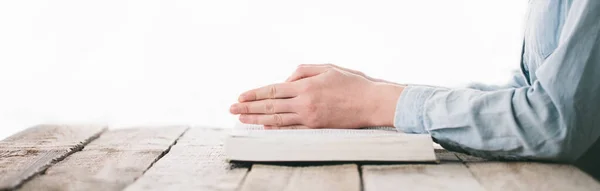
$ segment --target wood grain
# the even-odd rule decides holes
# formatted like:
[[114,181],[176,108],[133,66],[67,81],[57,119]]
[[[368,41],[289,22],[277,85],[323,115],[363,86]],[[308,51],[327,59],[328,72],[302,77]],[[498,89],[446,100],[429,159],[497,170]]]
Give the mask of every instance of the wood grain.
[[300,166],[293,167],[289,166],[261,165],[253,165],[251,170],[248,174],[241,188],[242,191],[303,191],[307,190],[314,191],[359,191],[361,188],[359,171],[357,165],[353,164],[348,164],[344,165],[309,166],[304,167]]
[[125,189],[126,191],[150,190],[236,190],[248,171],[248,166],[226,162],[223,151],[223,139],[230,131],[222,129],[198,128],[192,128],[172,147],[171,151],[155,164],[140,178],[134,183]]
[[278,162],[282,161],[287,162],[344,161],[348,162],[363,161],[410,162],[435,162],[436,159],[433,148],[433,143],[430,136],[426,135],[406,134],[399,134],[378,134],[345,136],[333,134],[315,134],[308,136],[302,136],[294,134],[284,135],[250,136],[231,136],[226,139],[226,153],[229,160],[241,161],[264,162]]
[[588,175],[571,165],[527,162],[471,162],[466,164],[472,173],[487,190],[530,190],[534,191],[538,190],[542,191],[553,190],[600,190],[600,184]]
[[45,173],[32,179],[21,187],[20,190],[121,190],[143,174],[155,161],[159,159],[182,134],[188,128],[184,127],[162,127],[158,128],[148,127],[143,128],[125,129],[119,129],[107,132],[89,144],[82,150],[71,155],[60,162],[47,169]]
[[8,190],[16,188],[32,177],[42,172],[54,163],[63,159],[72,153],[81,150],[82,147],[92,140],[98,137],[106,128],[102,126],[89,126],[81,125],[77,126],[57,125],[38,125],[27,129],[0,141],[0,190]]
[[464,164],[456,157],[455,153],[440,149],[435,149],[437,157],[442,162],[439,164],[415,164],[393,165],[362,165],[362,178],[365,191],[392,190],[422,190],[426,191],[433,190],[455,190],[459,191],[470,190],[484,190],[483,188],[472,175]]

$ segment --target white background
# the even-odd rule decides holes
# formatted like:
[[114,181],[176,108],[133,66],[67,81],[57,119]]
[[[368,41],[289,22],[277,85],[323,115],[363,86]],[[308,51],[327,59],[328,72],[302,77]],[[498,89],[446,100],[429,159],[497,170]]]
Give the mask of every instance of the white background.
[[137,1],[115,0],[89,1],[73,0],[69,1],[0,1],[0,139],[32,125],[43,123],[92,123],[107,124],[115,128],[139,125],[181,124],[232,127],[236,122],[236,116],[228,115],[228,108],[236,99],[239,93],[251,88],[282,81],[301,63],[332,63],[362,71],[372,76],[398,82],[452,86],[459,86],[470,82],[501,83],[507,82],[510,71],[518,68],[523,20],[527,1],[521,0],[307,0],[298,1],[276,0],[144,0]]

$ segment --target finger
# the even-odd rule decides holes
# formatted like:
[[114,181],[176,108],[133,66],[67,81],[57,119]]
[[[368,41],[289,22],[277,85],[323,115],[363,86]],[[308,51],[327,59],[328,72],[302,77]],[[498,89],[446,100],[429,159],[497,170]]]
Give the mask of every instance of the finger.
[[298,114],[294,113],[279,113],[277,114],[267,114],[263,115],[259,114],[242,114],[239,118],[242,123],[251,124],[265,125],[274,126],[287,126],[300,124],[300,118]]
[[296,86],[290,83],[282,83],[278,84],[274,84],[255,89],[245,92],[238,98],[239,102],[244,102],[260,100],[269,99],[284,98],[288,98],[297,96]]
[[230,112],[233,114],[266,114],[285,113],[292,112],[291,101],[290,99],[266,99],[268,100],[263,100],[247,102],[238,103],[231,105]]
[[314,76],[325,72],[332,67],[330,67],[326,65],[319,66],[315,65],[302,66],[301,64],[296,70],[286,81],[287,82],[291,82],[299,80],[305,78]]
[[283,126],[275,126],[265,125],[264,128],[267,129],[280,129],[284,130],[291,129],[310,129],[312,128],[303,125],[299,125]]

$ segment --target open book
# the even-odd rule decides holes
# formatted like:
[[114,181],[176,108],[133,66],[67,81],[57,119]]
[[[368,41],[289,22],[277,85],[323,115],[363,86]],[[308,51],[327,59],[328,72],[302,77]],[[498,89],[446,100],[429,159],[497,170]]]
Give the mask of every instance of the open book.
[[437,162],[430,135],[423,135],[399,133],[392,128],[383,127],[360,129],[324,129],[302,130],[263,130],[262,126],[237,125],[225,141],[225,151],[227,159],[233,161],[264,162],[341,162],[345,161],[352,162]]

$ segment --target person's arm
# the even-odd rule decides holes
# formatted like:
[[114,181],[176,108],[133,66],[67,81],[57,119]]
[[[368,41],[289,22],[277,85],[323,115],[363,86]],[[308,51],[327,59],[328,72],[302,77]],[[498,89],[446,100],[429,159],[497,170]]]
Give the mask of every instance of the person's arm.
[[437,142],[449,150],[460,151],[478,156],[511,159],[529,159],[572,162],[584,153],[598,138],[600,133],[600,0],[580,0],[573,3],[562,31],[557,49],[544,62],[536,72],[538,79],[530,86],[489,91],[470,89],[451,89],[424,87],[406,87],[398,100],[394,124],[400,131],[411,133],[430,133]]

